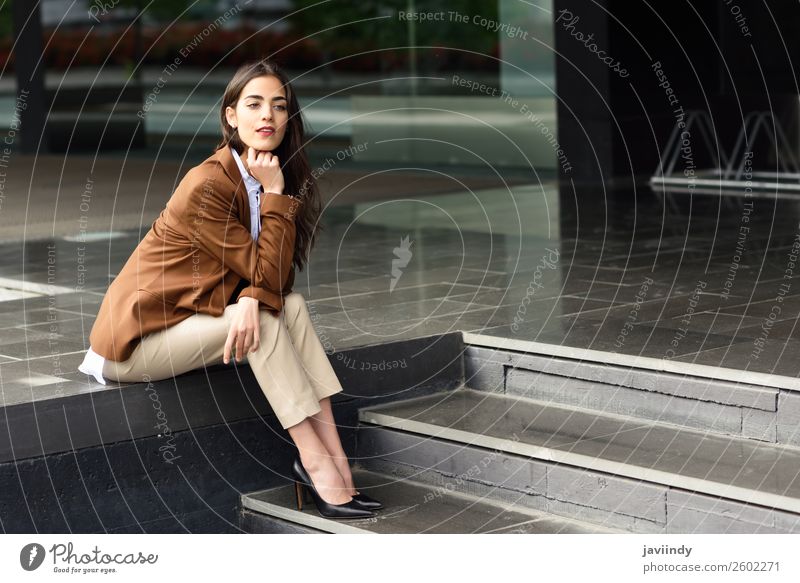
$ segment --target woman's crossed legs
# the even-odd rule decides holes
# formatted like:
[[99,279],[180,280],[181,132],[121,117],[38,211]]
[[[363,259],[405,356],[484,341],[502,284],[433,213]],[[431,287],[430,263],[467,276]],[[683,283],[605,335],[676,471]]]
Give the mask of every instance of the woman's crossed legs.
[[[284,308],[278,316],[267,310],[260,310],[260,343],[256,350],[242,356],[241,361],[247,361],[283,428],[287,430],[298,448],[302,462],[323,499],[333,504],[346,503],[355,492],[347,458],[338,435],[330,404],[330,396],[343,390],[314,329],[303,296],[297,291],[284,296]],[[121,382],[139,382],[169,378],[202,367],[223,363],[223,352],[235,304],[230,304],[220,318],[198,313],[167,329],[144,336],[129,359],[123,362],[106,361],[103,373],[106,378]]]

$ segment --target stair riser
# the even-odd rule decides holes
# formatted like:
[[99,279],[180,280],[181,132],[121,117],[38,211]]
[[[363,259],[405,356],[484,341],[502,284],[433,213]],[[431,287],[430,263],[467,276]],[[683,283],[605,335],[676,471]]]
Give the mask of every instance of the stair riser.
[[321,531],[307,526],[294,523],[272,516],[242,508],[239,508],[239,528],[244,532],[254,534],[328,534]]
[[688,377],[668,373],[517,353],[472,346],[468,346],[465,353],[465,383],[475,389],[529,398],[548,403],[566,405],[609,414],[621,415],[648,421],[657,421],[724,435],[732,435],[765,442],[800,446],[800,394],[775,388],[740,385],[726,381]]
[[[679,489],[509,454],[503,452],[434,439],[429,437],[362,424],[357,433],[357,452],[359,464],[366,468],[433,485],[442,492],[453,491],[476,495],[602,526],[642,533],[779,533],[800,532],[800,515],[687,492]],[[419,504],[435,504],[436,497],[429,495]]]

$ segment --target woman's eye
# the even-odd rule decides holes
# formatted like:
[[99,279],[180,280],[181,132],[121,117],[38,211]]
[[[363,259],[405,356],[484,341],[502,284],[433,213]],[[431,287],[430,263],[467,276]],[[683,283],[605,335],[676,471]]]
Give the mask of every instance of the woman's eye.
[[252,103],[247,106],[247,107],[251,108],[256,107],[259,105],[256,103]]
[[287,110],[286,109],[286,107],[282,105],[278,105],[275,107],[281,111]]

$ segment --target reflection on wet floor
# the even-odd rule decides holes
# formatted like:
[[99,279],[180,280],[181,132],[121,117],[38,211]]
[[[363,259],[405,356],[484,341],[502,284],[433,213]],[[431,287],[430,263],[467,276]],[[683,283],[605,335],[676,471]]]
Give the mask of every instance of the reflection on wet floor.
[[[514,186],[509,189],[406,197],[327,209],[324,229],[306,270],[297,273],[295,289],[305,295],[318,333],[332,350],[460,330],[508,338],[797,377],[800,367],[800,341],[793,332],[800,309],[800,275],[797,268],[799,206],[795,201],[677,194],[664,196],[645,188],[635,191],[557,191],[552,187]],[[21,271],[22,243],[0,246],[1,276],[76,288],[79,274],[84,280],[84,291],[0,302],[0,365],[4,382],[46,386],[58,379],[88,382],[76,369],[87,346],[88,333],[107,285],[138,243],[138,229],[121,238],[83,243],[61,239],[27,242],[24,247],[24,275]],[[56,243],[55,281],[48,282],[48,245]],[[78,273],[80,246],[82,258],[87,271]]]

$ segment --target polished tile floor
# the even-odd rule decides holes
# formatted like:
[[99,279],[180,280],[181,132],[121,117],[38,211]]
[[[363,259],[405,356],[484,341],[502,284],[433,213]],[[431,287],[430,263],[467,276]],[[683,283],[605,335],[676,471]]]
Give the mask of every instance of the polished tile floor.
[[[800,341],[794,331],[800,309],[800,268],[798,264],[800,204],[791,200],[752,199],[730,196],[655,193],[646,187],[614,191],[567,187],[519,185],[506,188],[424,195],[412,192],[393,198],[326,208],[323,230],[307,270],[297,273],[295,289],[305,294],[318,333],[329,351],[457,330],[479,332],[486,335],[796,377],[800,371]],[[6,301],[0,301],[0,378],[5,404],[103,388],[76,369],[87,346],[88,333],[107,286],[150,225],[141,230],[123,231],[123,236],[80,243],[65,237],[0,245],[0,262]],[[29,291],[17,280],[59,286]]]

